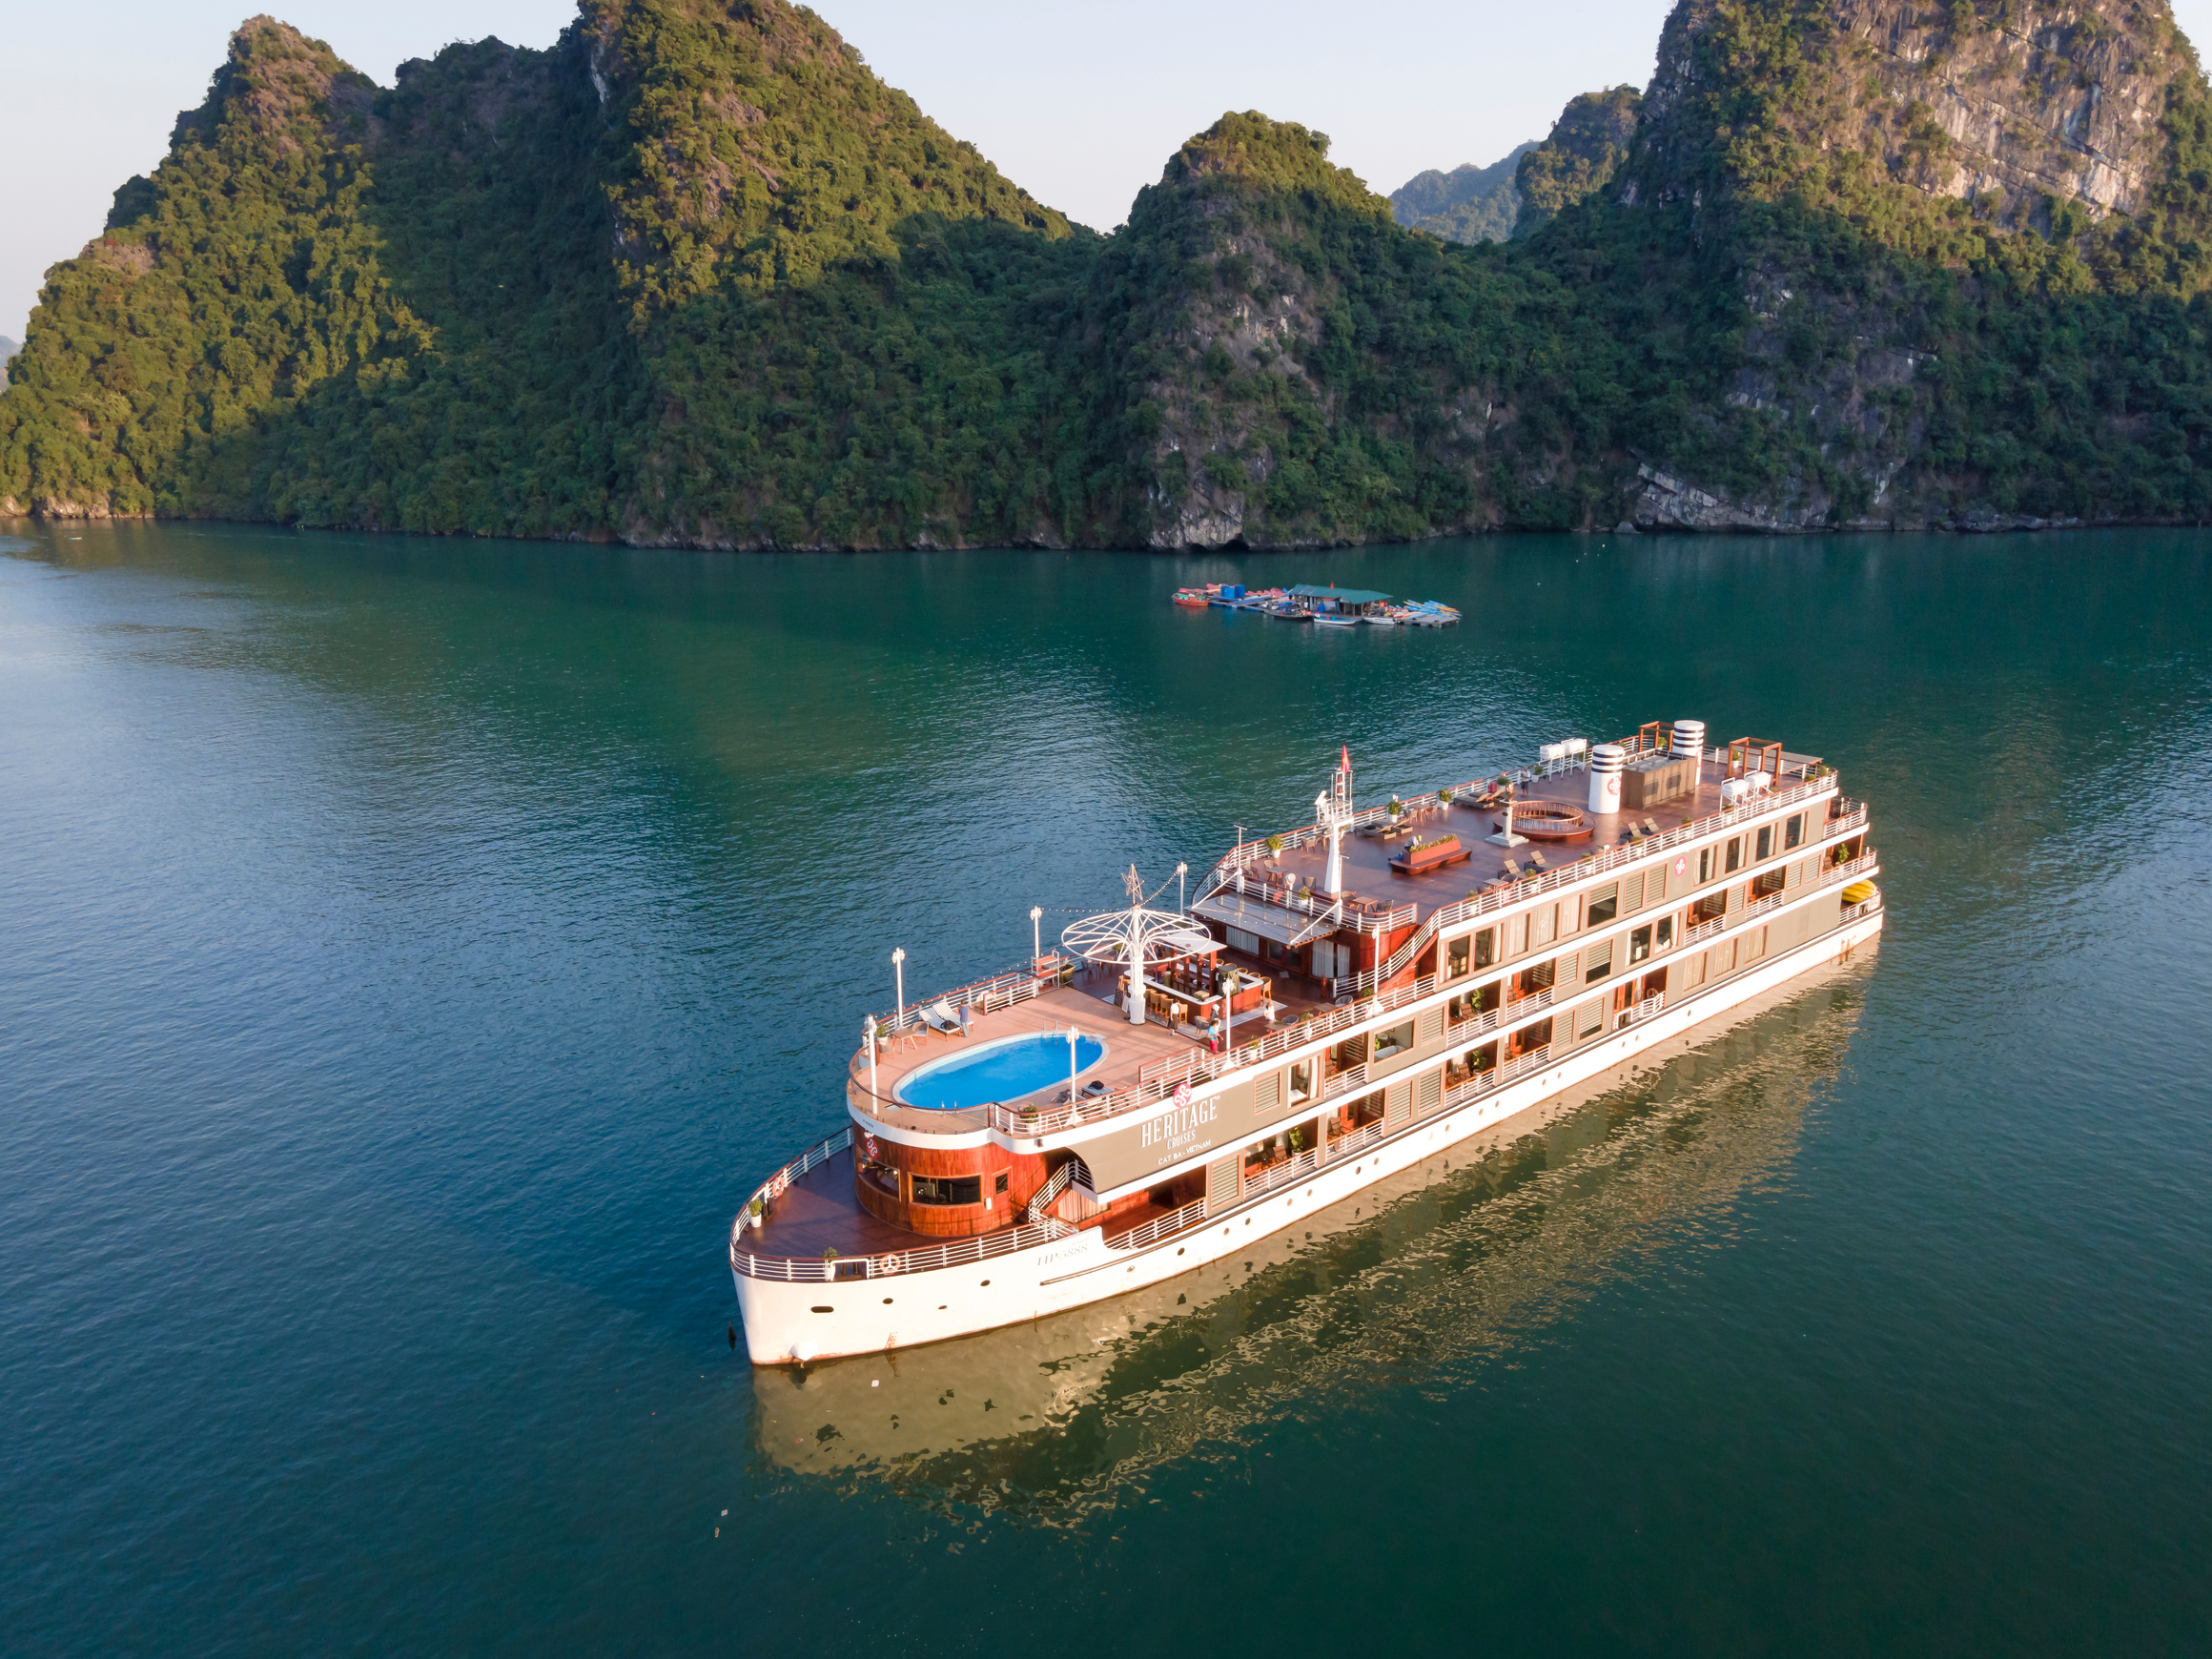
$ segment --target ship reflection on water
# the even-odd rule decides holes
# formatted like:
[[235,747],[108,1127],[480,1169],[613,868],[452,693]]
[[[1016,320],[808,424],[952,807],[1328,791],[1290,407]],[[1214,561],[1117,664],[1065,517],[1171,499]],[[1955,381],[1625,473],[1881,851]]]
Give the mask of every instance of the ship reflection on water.
[[1645,1253],[1722,1226],[1736,1199],[1774,1178],[1794,1154],[1808,1106],[1845,1063],[1870,958],[1791,982],[1718,1031],[1696,1031],[1453,1148],[1228,1260],[1154,1288],[1016,1326],[903,1352],[836,1361],[797,1371],[755,1369],[755,1452],[793,1475],[887,1488],[931,1509],[1071,1524],[1112,1506],[1159,1465],[1239,1442],[1260,1424],[1285,1417],[1357,1412],[1382,1390],[1461,1387],[1515,1351]]

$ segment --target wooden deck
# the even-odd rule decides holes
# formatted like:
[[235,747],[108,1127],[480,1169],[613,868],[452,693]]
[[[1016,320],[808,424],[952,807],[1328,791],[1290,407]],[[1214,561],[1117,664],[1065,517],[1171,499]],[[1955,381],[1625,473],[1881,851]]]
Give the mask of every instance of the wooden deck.
[[[1430,809],[1414,822],[1415,832],[1425,837],[1455,833],[1473,855],[1467,863],[1411,876],[1392,870],[1387,860],[1405,841],[1347,834],[1341,843],[1346,894],[1390,906],[1415,905],[1421,920],[1436,910],[1460,901],[1502,879],[1508,860],[1528,870],[1534,854],[1543,855],[1543,869],[1562,870],[1593,851],[1608,851],[1625,845],[1622,832],[1649,819],[1661,833],[1722,811],[1721,786],[1725,766],[1708,760],[1700,789],[1660,806],[1630,809],[1609,816],[1587,815],[1596,832],[1588,842],[1561,845],[1534,841],[1511,850],[1488,841],[1503,811],[1460,805]],[[1571,770],[1523,788],[1520,801],[1551,801],[1587,810],[1589,773]],[[1283,874],[1320,886],[1326,869],[1326,845],[1317,844],[1287,850],[1276,861]],[[1784,764],[1794,765],[1811,757],[1788,754]]]
[[853,1151],[847,1147],[792,1182],[775,1201],[766,1226],[750,1234],[745,1247],[764,1256],[816,1259],[832,1247],[841,1258],[933,1248],[949,1240],[911,1232],[878,1219],[861,1207],[854,1190],[855,1171]]

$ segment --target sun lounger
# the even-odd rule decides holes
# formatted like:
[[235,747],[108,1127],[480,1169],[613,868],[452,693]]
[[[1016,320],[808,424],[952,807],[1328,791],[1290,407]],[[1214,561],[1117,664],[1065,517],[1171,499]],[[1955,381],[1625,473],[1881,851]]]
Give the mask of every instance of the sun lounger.
[[921,1019],[933,1030],[949,1034],[958,1034],[962,1029],[957,1016],[945,1000],[940,1000],[922,1013]]

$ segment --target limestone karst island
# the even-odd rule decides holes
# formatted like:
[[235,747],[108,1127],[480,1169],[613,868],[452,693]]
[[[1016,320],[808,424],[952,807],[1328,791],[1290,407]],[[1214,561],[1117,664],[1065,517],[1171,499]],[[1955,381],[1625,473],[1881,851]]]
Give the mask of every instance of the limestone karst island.
[[1387,201],[1330,160],[1323,134],[1256,112],[1226,114],[1182,145],[1111,236],[1070,223],[882,82],[819,17],[778,0],[588,0],[550,51],[458,44],[379,86],[281,21],[249,19],[153,174],[121,183],[102,236],[51,272],[0,399],[0,514],[168,517],[739,548],[1314,546],[1516,528],[1907,528],[2199,521],[2211,512],[2212,105],[2196,57],[2161,0],[2030,6],[2017,0],[1682,0],[1664,27],[1653,83],[1577,97],[1547,137],[1490,168],[1423,174]]

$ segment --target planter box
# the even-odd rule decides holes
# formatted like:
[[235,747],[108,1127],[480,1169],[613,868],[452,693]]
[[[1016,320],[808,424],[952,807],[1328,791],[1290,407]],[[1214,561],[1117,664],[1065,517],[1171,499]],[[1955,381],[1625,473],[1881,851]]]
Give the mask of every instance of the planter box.
[[1410,848],[1389,861],[1393,870],[1404,874],[1417,874],[1444,868],[1471,857],[1471,851],[1461,844],[1455,834],[1417,848]]

